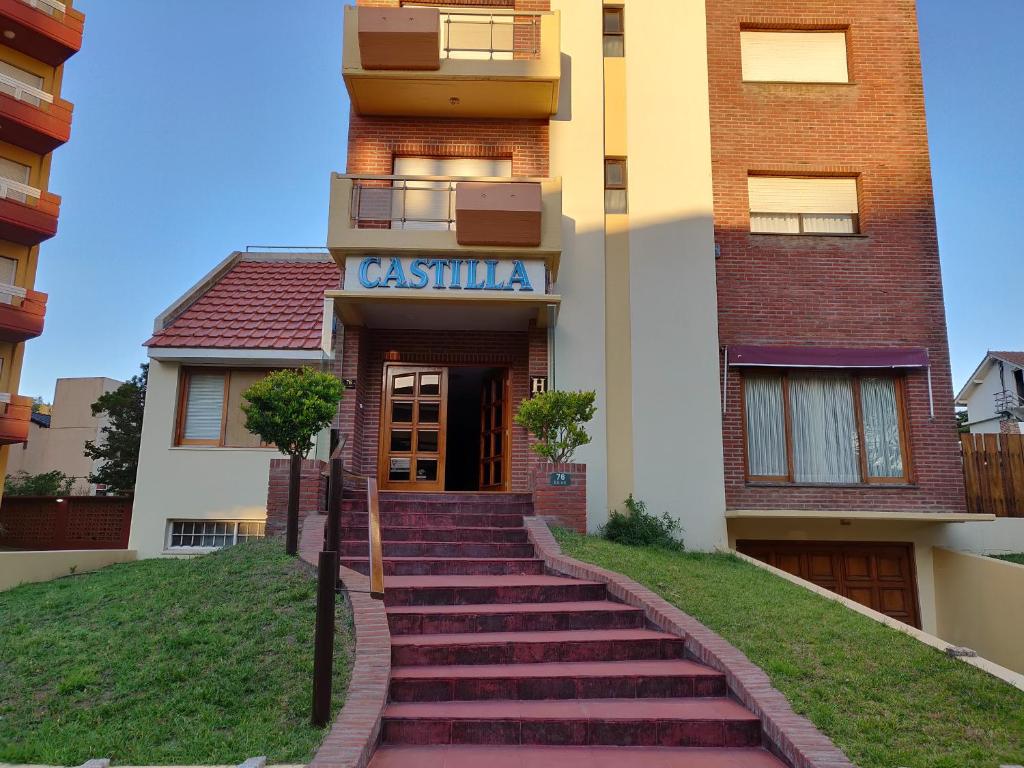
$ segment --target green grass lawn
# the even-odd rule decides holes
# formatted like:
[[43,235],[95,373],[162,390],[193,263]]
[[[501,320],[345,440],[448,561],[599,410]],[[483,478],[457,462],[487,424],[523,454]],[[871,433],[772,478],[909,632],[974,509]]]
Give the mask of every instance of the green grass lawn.
[[989,768],[1024,762],[1024,693],[900,633],[729,555],[686,553],[630,547],[557,529],[556,536],[567,555],[628,575],[715,630],[763,668],[796,711],[808,717],[862,768]]
[[993,557],[1003,560],[1022,565],[1024,565],[1024,553],[993,555]]
[[[108,757],[120,764],[236,764],[249,757],[263,754],[276,763],[308,761],[325,734],[309,725],[315,588],[314,572],[284,553],[281,544],[271,540],[244,544],[191,560],[152,560],[113,566],[98,572],[0,592],[0,762],[77,765],[90,758]],[[339,608],[335,663],[334,706],[342,704],[353,657],[351,621],[347,609]]]

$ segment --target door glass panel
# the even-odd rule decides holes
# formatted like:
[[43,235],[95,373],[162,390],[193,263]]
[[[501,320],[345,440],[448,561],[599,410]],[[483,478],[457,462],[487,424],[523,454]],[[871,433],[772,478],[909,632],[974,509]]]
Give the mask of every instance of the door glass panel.
[[408,430],[393,430],[391,434],[391,451],[396,452],[411,452],[412,448],[412,432]]
[[440,375],[435,373],[430,374],[422,374],[420,382],[420,394],[425,396],[440,395]]
[[417,433],[417,451],[427,453],[437,453],[439,449],[439,432],[435,431],[421,431]]
[[482,428],[485,432],[491,430],[491,409],[485,407],[483,411],[482,417],[483,421]]
[[503,408],[499,405],[494,408],[493,424],[496,429],[502,427],[503,415]]
[[495,433],[493,436],[493,455],[500,455],[503,451],[503,433]]
[[435,459],[417,459],[416,481],[420,482],[425,481],[436,481],[438,474],[438,461]]
[[499,458],[498,460],[494,461],[492,467],[493,474],[492,477],[492,484],[499,484],[502,480],[502,462]]
[[413,404],[409,402],[394,402],[392,405],[392,422],[397,423],[411,423],[413,419]]
[[435,424],[439,423],[440,415],[440,403],[419,403],[419,422],[425,424]]
[[407,458],[396,458],[392,457],[389,462],[389,480],[394,481],[408,481],[410,477],[411,459]]
[[411,375],[394,376],[392,392],[395,395],[401,395],[410,396],[414,394],[415,379],[415,375]]

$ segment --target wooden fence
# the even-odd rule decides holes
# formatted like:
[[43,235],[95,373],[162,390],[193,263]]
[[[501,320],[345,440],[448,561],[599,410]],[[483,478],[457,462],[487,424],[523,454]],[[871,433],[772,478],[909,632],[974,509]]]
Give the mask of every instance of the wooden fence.
[[999,517],[1024,517],[1024,435],[990,434],[961,434],[968,511],[972,513],[994,514]]
[[60,498],[48,497],[25,497],[7,496],[0,501],[0,546],[24,550],[58,550],[127,549],[131,522],[133,498],[128,497],[114,497],[72,496]]

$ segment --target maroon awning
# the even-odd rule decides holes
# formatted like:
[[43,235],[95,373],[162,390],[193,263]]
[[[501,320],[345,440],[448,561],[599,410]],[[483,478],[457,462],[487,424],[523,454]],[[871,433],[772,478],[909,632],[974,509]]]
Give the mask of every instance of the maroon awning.
[[899,347],[853,348],[802,346],[760,346],[741,345],[727,347],[729,366],[797,368],[840,368],[844,369],[861,368],[927,368],[929,364],[928,349]]

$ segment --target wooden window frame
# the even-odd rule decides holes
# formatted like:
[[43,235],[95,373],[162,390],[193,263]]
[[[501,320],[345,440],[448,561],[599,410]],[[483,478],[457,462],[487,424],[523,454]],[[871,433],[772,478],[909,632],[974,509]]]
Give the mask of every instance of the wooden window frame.
[[[621,39],[622,52],[621,56],[605,56],[605,58],[621,58],[625,56],[625,10],[624,6],[618,5],[603,5],[602,10],[602,46],[606,39],[611,38]],[[604,20],[607,15],[613,15],[618,17],[619,21],[618,25],[619,31],[611,33],[605,31]]]
[[[811,483],[799,482],[794,479],[793,467],[794,450],[789,389],[790,369],[774,369],[755,373],[743,372],[740,376],[740,418],[742,434],[744,472],[745,481],[750,484],[761,484],[834,487],[904,486],[914,484],[914,478],[910,440],[910,425],[907,406],[905,375],[855,370],[843,371],[851,380],[858,443],[857,450],[861,478],[859,483]],[[783,476],[758,476],[750,474],[749,461],[749,447],[746,414],[746,380],[757,376],[781,378],[786,448],[787,474]],[[861,397],[861,382],[862,378],[890,378],[894,382],[901,455],[904,473],[902,477],[869,477],[867,469],[867,457]],[[825,374],[836,371],[800,371]]]
[[[260,446],[247,446],[233,445],[226,442],[231,380],[232,374],[241,372],[250,373],[254,372],[271,373],[273,369],[234,367],[223,367],[183,366],[180,371],[173,443],[175,447],[205,447],[226,448],[238,450],[263,450],[273,447],[261,442]],[[219,437],[215,440],[188,439],[184,437],[189,389],[191,378],[194,374],[220,374],[223,378],[224,384]]]

